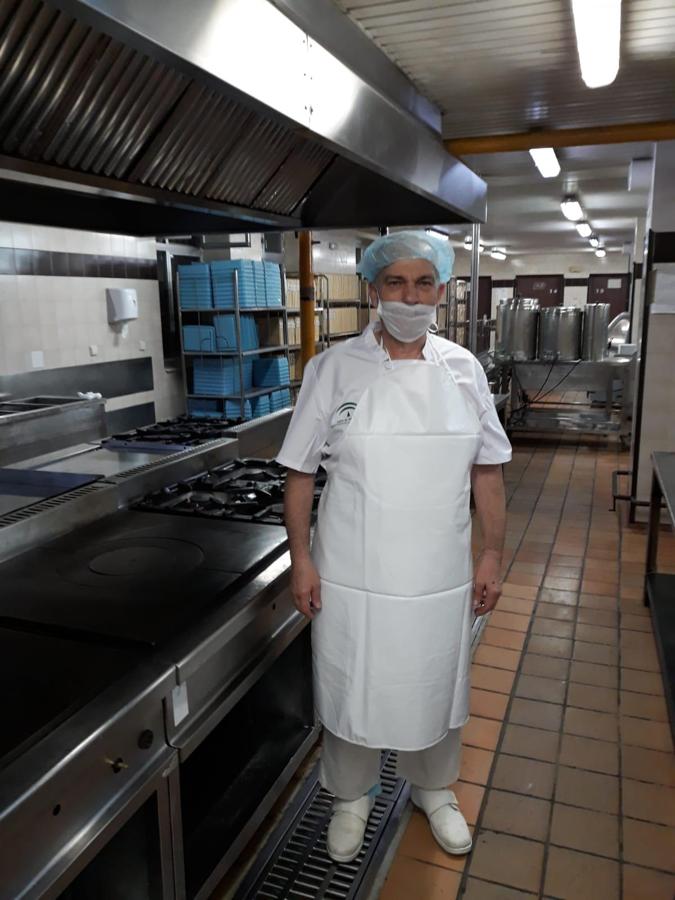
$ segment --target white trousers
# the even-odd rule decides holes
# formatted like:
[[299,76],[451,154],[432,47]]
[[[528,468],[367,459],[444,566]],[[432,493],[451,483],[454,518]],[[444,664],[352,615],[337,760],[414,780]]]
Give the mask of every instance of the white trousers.
[[[323,787],[341,800],[356,800],[365,794],[379,782],[380,762],[380,750],[351,743],[324,729],[319,779]],[[435,790],[445,788],[454,783],[459,778],[461,746],[461,728],[449,730],[446,737],[437,744],[420,751],[398,751],[397,774],[415,786],[425,790]]]

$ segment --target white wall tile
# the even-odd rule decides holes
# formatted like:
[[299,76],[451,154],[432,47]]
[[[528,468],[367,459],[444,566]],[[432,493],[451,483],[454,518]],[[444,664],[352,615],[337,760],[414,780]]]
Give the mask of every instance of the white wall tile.
[[0,305],[4,303],[15,305],[18,299],[18,280],[16,275],[0,275]]
[[113,234],[109,236],[112,255],[122,257],[126,255],[126,245],[125,236]]
[[32,226],[18,223],[12,223],[11,228],[12,240],[14,248],[33,249],[33,243]]
[[0,247],[13,247],[12,227],[10,223],[2,221],[0,221]]
[[[165,417],[184,411],[182,376],[164,371],[158,284],[148,280],[22,276],[0,276],[0,372],[9,374],[31,370],[30,351],[43,350],[45,367],[54,368],[123,359],[135,359],[151,355],[155,382],[155,394]],[[155,240],[37,226],[25,226],[0,221],[0,245],[64,252],[92,253],[142,258],[155,258]],[[128,334],[125,339],[107,323],[105,287],[135,287],[139,301],[139,319],[128,324]],[[98,345],[98,355],[90,357],[89,345]],[[139,345],[141,340],[146,342],[146,349],[141,352]]]

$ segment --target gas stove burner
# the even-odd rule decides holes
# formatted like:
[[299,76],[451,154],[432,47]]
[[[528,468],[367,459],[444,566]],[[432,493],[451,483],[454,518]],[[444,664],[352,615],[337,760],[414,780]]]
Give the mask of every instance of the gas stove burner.
[[272,478],[278,477],[276,474],[264,469],[250,468],[247,467],[241,470],[239,474],[239,479],[243,482],[259,482],[263,483],[267,482]]
[[283,480],[273,479],[253,479],[237,477],[227,482],[227,488],[231,490],[243,491],[260,489],[261,485],[267,492],[283,494],[283,490],[284,484]]
[[250,490],[236,491],[228,495],[227,505],[235,508],[243,506],[255,506],[256,510],[268,505],[274,500],[269,492],[257,489]]
[[169,505],[160,511],[168,511],[172,512],[197,514],[212,517],[221,517],[226,508],[226,500],[220,495],[214,495],[194,493],[180,500],[178,503]]
[[[284,510],[283,503],[286,469],[277,463],[264,460],[237,460],[223,465],[187,481],[178,483],[148,496],[137,507],[149,511],[218,518],[222,520],[253,521],[269,524],[284,525]],[[316,479],[313,503],[313,509],[315,514],[325,481],[325,473],[321,470]]]
[[192,490],[196,490],[208,492],[219,491],[225,490],[226,485],[229,489],[229,484],[226,478],[216,472],[209,472],[201,476],[199,476],[188,486]]
[[130,447],[164,451],[198,447],[205,443],[230,436],[231,428],[240,423],[240,419],[205,419],[184,416],[173,419],[166,420],[114,435],[102,443],[110,449]]
[[284,509],[283,504],[273,504],[262,511],[260,515],[256,517],[256,521],[261,521],[267,524],[274,524],[283,525],[285,521],[284,516]]

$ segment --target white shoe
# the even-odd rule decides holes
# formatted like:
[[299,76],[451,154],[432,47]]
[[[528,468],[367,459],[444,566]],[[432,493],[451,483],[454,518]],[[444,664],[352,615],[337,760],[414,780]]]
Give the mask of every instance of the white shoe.
[[365,795],[354,801],[345,801],[336,799],[333,806],[333,814],[329,825],[327,837],[327,848],[329,856],[336,862],[350,862],[357,857],[363,844],[368,819],[374,805],[374,798],[369,795]]
[[459,808],[455,794],[448,789],[438,790],[423,790],[413,786],[411,796],[413,804],[424,811],[428,818],[433,835],[440,846],[448,853],[452,855],[463,855],[468,853],[472,846],[472,838],[466,822]]

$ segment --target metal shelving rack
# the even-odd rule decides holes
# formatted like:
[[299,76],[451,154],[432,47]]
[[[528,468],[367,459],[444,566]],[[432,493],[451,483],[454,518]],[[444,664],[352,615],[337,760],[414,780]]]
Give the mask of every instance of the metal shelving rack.
[[[319,353],[330,346],[335,341],[360,334],[362,330],[361,325],[361,315],[363,304],[361,299],[335,300],[330,299],[329,281],[326,274],[318,273],[315,277],[315,283],[319,279],[324,280],[326,296],[317,302],[315,309],[320,317],[319,340],[315,343]],[[358,329],[354,331],[331,333],[330,322],[330,309],[341,307],[352,307],[358,309]],[[302,384],[302,379],[292,379],[290,388],[297,389]],[[301,345],[297,343],[288,346],[289,353],[300,350]],[[288,315],[300,315],[300,309],[287,309]],[[299,276],[295,273],[287,273],[289,277],[295,278]]]
[[451,302],[453,302],[455,297],[455,279],[451,277],[446,286],[445,300],[438,304],[439,312],[439,320],[442,319],[442,310],[445,314],[445,320],[444,324],[438,326],[438,334],[448,339],[451,339],[450,334],[450,312]]
[[[468,343],[468,322],[466,316],[468,304],[468,287],[465,281],[452,277],[448,283],[446,302],[446,326],[444,335],[447,339],[466,347]],[[464,316],[460,318],[459,312],[462,307]]]
[[[284,353],[290,369],[290,348],[288,338],[288,312],[286,302],[286,284],[283,266],[279,265],[281,280],[282,302],[281,306],[241,307],[238,273],[235,269],[232,273],[235,303],[233,308],[226,307],[206,309],[184,310],[179,303],[181,355],[182,359],[184,382],[186,386],[193,385],[193,371],[188,371],[188,361],[194,358],[236,358],[238,362],[239,380],[240,389],[238,393],[228,394],[198,394],[190,391],[186,395],[188,399],[220,400],[222,417],[226,417],[226,403],[238,400],[240,405],[240,418],[244,420],[246,401],[287,388],[291,389],[292,383],[280,385],[269,388],[244,389],[244,359],[272,353]],[[232,350],[198,351],[185,351],[183,339],[183,325],[208,325],[215,315],[230,315],[234,313],[237,348]],[[282,316],[283,328],[283,344],[266,346],[248,350],[242,350],[241,314],[249,315],[272,314]]]
[[330,295],[330,282],[326,274],[319,274],[315,277],[325,282],[325,296],[322,300],[322,337],[325,337],[326,346],[330,347],[332,339],[341,339],[355,336],[361,333],[361,328],[354,331],[337,332],[332,336],[330,328],[330,314],[331,308],[356,308],[360,312],[362,303],[360,299],[331,300]]

